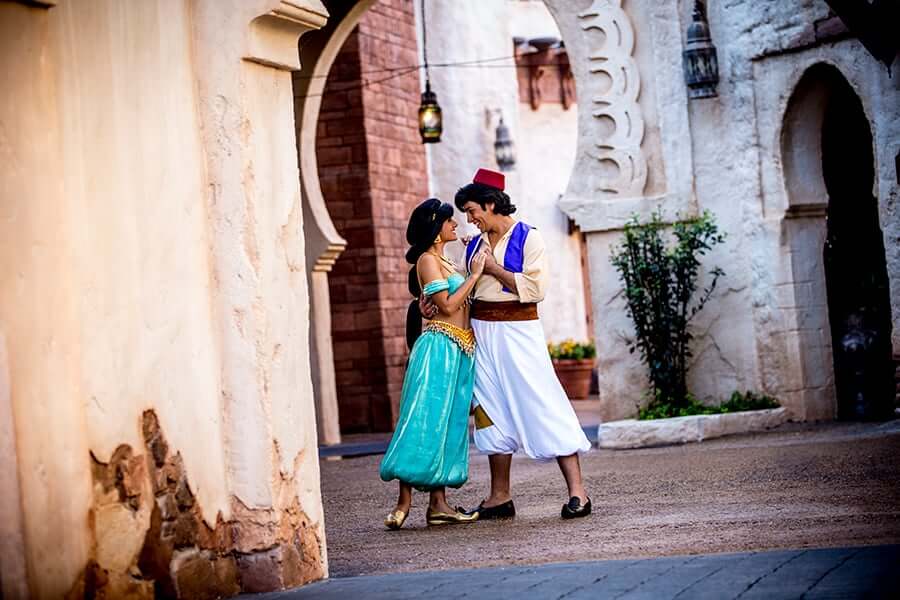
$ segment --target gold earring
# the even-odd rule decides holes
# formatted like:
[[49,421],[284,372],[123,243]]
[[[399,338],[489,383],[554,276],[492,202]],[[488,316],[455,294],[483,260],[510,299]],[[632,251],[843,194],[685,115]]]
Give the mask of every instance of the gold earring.
[[434,244],[437,244],[442,242],[442,238],[440,234],[438,234],[434,242]]

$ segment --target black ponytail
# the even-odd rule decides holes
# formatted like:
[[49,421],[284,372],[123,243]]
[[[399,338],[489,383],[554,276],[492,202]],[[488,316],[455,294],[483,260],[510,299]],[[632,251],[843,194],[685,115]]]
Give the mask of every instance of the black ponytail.
[[423,317],[419,308],[419,298],[421,291],[418,279],[417,269],[415,266],[409,271],[408,284],[409,293],[415,298],[409,305],[406,318],[406,340],[408,348],[411,349],[415,342],[421,334],[422,328]]

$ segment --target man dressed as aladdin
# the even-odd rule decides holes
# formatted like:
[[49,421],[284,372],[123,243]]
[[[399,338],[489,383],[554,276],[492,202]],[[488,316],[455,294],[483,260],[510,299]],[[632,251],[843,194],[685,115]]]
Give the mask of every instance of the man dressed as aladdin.
[[578,453],[587,451],[591,446],[563,389],[554,372],[537,310],[537,303],[543,300],[549,277],[544,241],[537,230],[510,217],[516,210],[505,191],[504,174],[480,168],[471,183],[461,188],[455,196],[455,204],[480,231],[481,235],[470,241],[466,250],[466,267],[477,254],[486,253],[483,275],[472,291],[471,325],[476,337],[474,400],[475,443],[480,451],[489,455],[491,475],[491,492],[476,509],[480,519],[509,518],[516,516],[510,488],[510,471],[513,453],[522,451],[532,458],[542,460],[556,459],[567,484],[569,500],[562,508],[561,517],[567,519],[588,516],[592,506],[583,484]]

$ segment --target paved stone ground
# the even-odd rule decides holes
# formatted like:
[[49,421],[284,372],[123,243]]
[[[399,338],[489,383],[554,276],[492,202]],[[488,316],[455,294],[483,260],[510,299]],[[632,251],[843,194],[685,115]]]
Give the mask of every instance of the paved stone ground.
[[[596,451],[583,457],[583,468],[596,513],[585,520],[561,521],[558,515],[565,498],[563,482],[555,463],[541,463],[517,457],[513,465],[513,490],[519,516],[513,521],[430,528],[424,524],[427,495],[416,493],[413,510],[404,529],[394,532],[383,530],[382,519],[395,502],[396,484],[382,483],[378,476],[379,456],[321,462],[330,573],[332,577],[494,566],[515,566],[590,560],[625,559],[751,551],[900,544],[900,421],[883,424],[786,425],[774,432],[712,440],[699,444],[640,450]],[[486,457],[472,454],[469,484],[450,493],[450,502],[473,507],[487,491],[489,476]]]
[[614,598],[631,599],[762,598],[767,600],[785,598],[900,598],[900,546],[884,546],[672,557],[637,560],[597,561],[524,567],[505,567],[338,578],[285,592],[252,596],[260,600],[285,600],[357,598],[372,599],[443,598],[536,599],[589,599]]

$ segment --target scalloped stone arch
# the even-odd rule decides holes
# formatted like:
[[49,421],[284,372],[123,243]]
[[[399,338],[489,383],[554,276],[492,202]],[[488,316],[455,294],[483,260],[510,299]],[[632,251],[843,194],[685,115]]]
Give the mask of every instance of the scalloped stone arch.
[[341,439],[333,354],[331,308],[328,274],[348,243],[338,232],[329,214],[320,185],[316,147],[317,124],[328,74],[341,48],[364,14],[376,0],[361,0],[348,6],[332,6],[328,23],[313,35],[304,36],[298,46],[299,56],[303,69],[293,74],[295,104],[294,109],[301,191],[303,196],[303,225],[306,253],[306,267],[310,293],[310,362],[316,409],[317,429],[319,443],[329,445],[340,443]]

